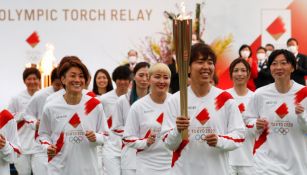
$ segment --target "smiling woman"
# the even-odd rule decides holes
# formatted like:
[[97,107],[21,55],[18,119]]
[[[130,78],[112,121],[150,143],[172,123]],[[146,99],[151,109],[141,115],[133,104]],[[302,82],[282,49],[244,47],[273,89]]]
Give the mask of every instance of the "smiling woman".
[[255,170],[256,174],[275,174],[277,171],[279,175],[296,174],[306,174],[306,169],[307,159],[306,155],[307,149],[307,143],[304,134],[307,134],[307,116],[305,110],[307,107],[306,95],[307,95],[306,87],[297,83],[291,79],[291,74],[296,68],[296,60],[294,55],[289,51],[281,49],[273,51],[268,60],[268,65],[275,81],[275,82],[257,90],[251,99],[245,115],[245,121],[252,126],[254,131],[261,134],[255,143],[254,150]]
[[[107,124],[103,108],[99,100],[93,97],[81,94],[89,77],[88,71],[86,67],[81,61],[75,60],[69,60],[60,66],[58,74],[61,78],[61,81],[66,91],[64,95],[46,104],[44,108],[43,115],[39,129],[39,139],[47,151],[49,165],[47,169],[47,174],[57,175],[64,174],[70,175],[77,174],[83,175],[87,174],[98,175],[98,168],[96,146],[103,144],[106,138],[100,133],[104,133],[108,131]],[[65,168],[61,167],[64,163]],[[90,164],[87,162],[93,162]],[[79,166],[73,166],[77,164]]]
[[69,61],[65,63],[60,67],[58,72],[61,79],[61,81],[66,91],[66,94],[64,95],[71,94],[80,95],[80,97],[82,93],[82,89],[84,88],[86,82],[88,81],[89,75],[88,69],[85,66],[85,65],[80,62],[76,61]]
[[[227,90],[232,96],[234,98],[241,113],[244,114],[247,106],[250,99],[253,94],[253,92],[247,88],[247,83],[250,77],[251,69],[250,64],[246,60],[241,58],[237,58],[230,64],[229,73],[234,85],[233,84],[233,88]],[[247,174],[251,174],[251,172],[254,172],[253,167],[253,156],[252,152],[255,139],[256,139],[255,135],[249,125],[246,129],[247,131],[246,136],[243,145],[239,148],[233,151],[229,152],[229,156],[230,174],[238,174],[242,175]]]
[[160,131],[162,126],[167,100],[171,95],[167,93],[170,83],[170,79],[171,73],[167,65],[162,63],[158,63],[150,67],[149,72],[149,79],[151,91],[150,93],[134,103],[131,107],[129,111],[124,131],[124,136],[123,140],[126,145],[131,148],[136,149],[138,153],[136,155],[137,158],[136,175],[140,175],[144,174],[149,175],[169,175],[171,166],[171,157],[172,153],[164,147]]

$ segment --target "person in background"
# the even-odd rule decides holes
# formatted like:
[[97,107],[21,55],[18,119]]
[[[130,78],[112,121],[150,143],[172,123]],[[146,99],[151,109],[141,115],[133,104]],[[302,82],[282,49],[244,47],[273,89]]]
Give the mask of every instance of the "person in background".
[[291,74],[296,68],[296,58],[292,53],[286,50],[274,50],[268,59],[268,65],[275,82],[266,86],[260,88],[254,93],[248,105],[244,118],[246,124],[250,125],[252,130],[256,133],[261,135],[256,141],[253,149],[255,166],[254,170],[256,175],[276,175],[299,175],[306,174],[307,166],[307,143],[304,134],[307,133],[307,114],[306,116],[307,103],[306,99],[307,91],[306,87],[297,83],[291,79]]
[[14,162],[15,161],[17,156],[21,154],[20,148],[20,144],[18,136],[17,129],[16,121],[14,120],[14,116],[7,110],[2,110],[0,113],[0,174],[3,175],[10,175],[10,163]]
[[267,64],[266,49],[263,47],[259,47],[257,50],[257,56],[256,54],[258,61],[258,77],[254,80],[257,90],[260,87],[267,85],[274,82],[274,80],[272,76],[271,75],[269,68]]
[[306,85],[305,77],[307,74],[307,56],[302,54],[298,52],[299,46],[298,41],[294,38],[289,38],[287,42],[287,49],[292,53],[293,53],[296,59],[296,68],[291,77],[294,81],[300,84],[305,85]]
[[34,174],[45,174],[45,173],[47,169],[47,159],[48,161],[47,155],[44,151],[42,146],[36,138],[38,137],[38,131],[40,120],[42,116],[45,103],[48,96],[53,93],[56,92],[62,88],[62,84],[61,83],[60,78],[57,74],[57,68],[54,68],[51,73],[51,86],[48,87],[44,89],[42,89],[38,91],[33,95],[26,108],[25,109],[25,117],[24,115],[25,120],[29,122],[29,124],[33,130],[34,134],[32,135],[28,135],[28,139],[30,140],[34,140],[34,144],[33,144],[31,149],[33,156],[35,159],[39,159],[41,161],[37,168],[37,172],[33,171]]
[[113,88],[113,87],[111,78],[107,70],[106,70],[102,68],[98,70],[97,70],[94,76],[93,84],[93,88],[92,90],[95,94],[100,96],[114,89]]
[[138,62],[138,52],[135,50],[132,49],[128,51],[128,64],[127,64],[131,71],[133,70],[135,66]]
[[264,63],[267,62],[266,51],[267,50],[263,47],[261,45],[258,49],[257,47],[257,52],[256,54],[258,66],[258,71],[260,71],[261,67],[264,66]]
[[123,141],[126,146],[133,148],[137,150],[136,161],[137,165],[136,170],[136,175],[170,175],[172,152],[165,148],[162,140],[161,129],[163,122],[167,99],[172,95],[168,93],[170,82],[171,73],[167,65],[163,63],[158,63],[150,67],[149,72],[150,93],[133,104],[129,111],[124,131]]
[[252,51],[250,46],[245,44],[241,46],[239,50],[239,56],[244,59],[250,64],[251,70],[251,75],[249,80],[247,86],[251,91],[255,91],[256,90],[256,86],[254,82],[254,78],[255,80],[258,76],[258,69],[257,62],[253,60],[252,55]]
[[108,131],[107,124],[103,108],[99,100],[93,97],[83,94],[82,91],[89,77],[88,71],[85,65],[79,61],[73,60],[69,60],[59,67],[59,75],[65,91],[64,95],[54,99],[45,105],[39,128],[39,139],[47,152],[48,158],[47,175],[89,175],[99,175],[97,159],[97,150],[96,146],[104,144],[107,138],[101,133],[107,133]]
[[171,71],[171,82],[169,92],[172,93],[172,94],[177,92],[178,90],[179,92],[179,76],[177,70],[176,62],[169,47],[167,46],[163,46],[161,50],[161,58],[160,58],[163,63],[167,64],[169,68]]
[[[107,70],[106,70],[102,68],[97,70],[94,76],[93,82],[93,86],[92,90],[93,94],[90,96],[100,96],[113,90],[113,87],[111,78]],[[104,168],[102,160],[102,151],[103,147],[101,146],[97,146],[98,161],[99,171],[102,175],[103,175],[105,171]],[[88,94],[92,93],[90,92],[86,93]]]
[[31,121],[27,121],[25,118],[25,111],[28,104],[30,100],[34,93],[38,91],[40,87],[40,83],[41,75],[38,69],[34,68],[26,68],[23,73],[23,81],[26,86],[26,90],[23,91],[16,96],[12,98],[8,106],[8,110],[13,114],[15,119],[17,123],[18,134],[21,145],[21,149],[22,153],[15,162],[15,166],[17,171],[19,175],[31,175],[31,171],[36,175],[40,172],[42,172],[41,167],[44,167],[44,159],[41,157],[35,157],[34,151],[32,149],[35,143],[33,139],[35,132],[30,125]]
[[[113,117],[112,117],[116,102],[120,96],[126,94],[128,91],[129,85],[131,81],[132,77],[132,73],[127,65],[123,65],[117,67],[112,74],[112,78],[116,85],[115,89],[99,97],[104,110],[107,117],[108,128],[112,128],[113,122]],[[106,175],[121,175],[121,137],[117,135],[112,131],[109,132],[109,137],[108,141],[104,144],[102,154],[103,164],[105,168]]]
[[[164,135],[163,139],[167,148],[173,151],[172,169],[169,175],[198,175],[203,172],[203,174],[229,175],[228,152],[237,148],[244,142],[245,130],[245,126],[242,119],[242,116],[232,96],[227,92],[215,87],[211,83],[215,70],[216,56],[213,50],[206,44],[199,43],[193,45],[191,49],[191,58],[189,63],[190,85],[188,88],[188,99],[187,103],[188,107],[188,116],[181,116],[180,111],[180,93],[178,92],[169,98],[167,104],[167,108],[163,121],[162,132]],[[181,132],[186,129],[188,130],[188,138],[183,138]]]
[[266,57],[267,59],[270,55],[275,49],[274,45],[270,43],[269,43],[265,45],[266,53]]
[[[247,83],[249,79],[251,73],[251,69],[249,63],[245,60],[241,58],[236,58],[238,59],[233,60],[230,66],[229,71],[231,79],[233,82],[233,87],[227,90],[232,96],[236,102],[239,109],[243,116],[247,106],[250,99],[253,94],[254,93],[247,88]],[[229,152],[229,161],[230,169],[229,175],[252,175],[254,171],[253,162],[253,148],[256,137],[255,133],[248,128],[252,126],[246,126],[247,131],[246,133],[245,140],[242,146],[235,150]]]
[[[134,78],[132,88],[127,94],[120,96],[116,103],[114,111],[112,116],[113,120],[112,131],[116,134],[122,137],[124,132],[124,128],[126,124],[127,118],[131,105],[139,99],[143,97],[148,94],[149,89],[148,88],[149,84],[148,79],[149,75],[148,74],[148,70],[150,66],[148,62],[139,62],[134,68],[133,72]],[[137,166],[136,159],[136,150],[132,148],[128,147],[123,144],[121,154],[121,169],[122,175],[135,175]]]
[[211,83],[213,86],[217,86],[219,82],[219,80],[216,72],[215,72],[211,81]]

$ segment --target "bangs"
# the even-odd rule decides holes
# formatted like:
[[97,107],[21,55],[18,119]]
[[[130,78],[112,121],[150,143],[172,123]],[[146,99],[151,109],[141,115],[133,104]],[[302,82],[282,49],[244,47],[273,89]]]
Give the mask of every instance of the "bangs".
[[157,63],[153,65],[152,65],[149,70],[149,77],[150,77],[154,74],[158,72],[161,72],[166,73],[170,78],[171,76],[171,72],[169,68],[166,64],[162,63]]

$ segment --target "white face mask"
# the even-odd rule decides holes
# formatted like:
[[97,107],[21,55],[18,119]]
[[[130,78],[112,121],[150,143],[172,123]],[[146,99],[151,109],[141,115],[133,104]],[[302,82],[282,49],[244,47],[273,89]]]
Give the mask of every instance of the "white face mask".
[[243,59],[244,58],[248,58],[250,54],[250,51],[249,51],[244,50],[240,52]]
[[135,64],[137,61],[137,57],[135,56],[132,56],[128,57],[129,64],[130,63]]
[[267,58],[271,55],[272,51],[267,51],[266,54]]
[[266,54],[264,53],[257,53],[257,56],[258,62],[263,62],[265,60],[266,56]]
[[128,56],[128,61],[131,68],[135,68],[133,67],[136,65],[137,61],[138,58],[135,56],[130,56],[129,58]]
[[296,46],[290,46],[286,49],[289,51],[293,53],[293,54],[297,54],[298,52],[298,47]]

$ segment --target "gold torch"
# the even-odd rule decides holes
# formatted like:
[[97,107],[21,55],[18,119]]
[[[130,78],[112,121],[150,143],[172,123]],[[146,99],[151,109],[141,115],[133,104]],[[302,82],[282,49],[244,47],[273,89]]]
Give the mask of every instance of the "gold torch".
[[42,58],[39,64],[39,69],[42,75],[41,87],[44,88],[45,88],[51,85],[51,74],[52,70],[56,67],[55,61],[55,57],[53,51],[54,53],[54,46],[51,44],[47,43],[46,46],[46,50],[42,57]]
[[[188,99],[187,94],[188,76],[188,72],[189,62],[191,50],[192,27],[192,19],[177,18],[173,18],[173,37],[176,55],[176,59],[177,63],[179,78],[180,102],[180,108],[181,116],[184,116],[188,117],[188,103],[187,105]],[[182,133],[182,139],[187,139],[188,137],[188,130],[184,130]]]

